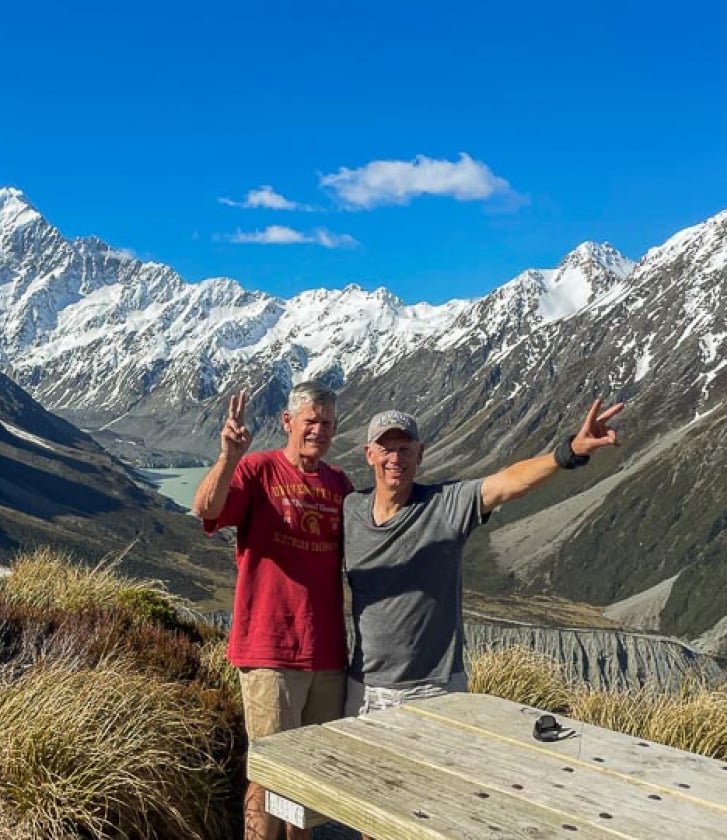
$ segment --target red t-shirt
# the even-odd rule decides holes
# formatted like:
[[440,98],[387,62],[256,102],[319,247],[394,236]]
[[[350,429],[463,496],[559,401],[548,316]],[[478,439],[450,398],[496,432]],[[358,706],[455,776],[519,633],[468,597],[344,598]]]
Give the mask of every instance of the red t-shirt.
[[206,533],[225,526],[237,526],[236,560],[238,573],[228,651],[230,662],[237,667],[272,667],[308,670],[343,669],[347,663],[342,584],[342,500],[354,488],[342,470],[321,462],[316,473],[304,473],[289,463],[282,450],[250,453],[241,459],[233,476],[224,509],[216,520],[204,520]]

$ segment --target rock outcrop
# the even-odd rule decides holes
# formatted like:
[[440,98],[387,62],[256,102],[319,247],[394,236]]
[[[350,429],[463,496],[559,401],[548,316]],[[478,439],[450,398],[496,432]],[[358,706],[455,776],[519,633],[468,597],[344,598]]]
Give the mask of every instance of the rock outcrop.
[[727,675],[714,660],[677,639],[649,634],[607,629],[553,628],[528,625],[492,623],[469,623],[464,626],[470,655],[484,649],[498,650],[514,646],[521,646],[549,657],[563,666],[568,677],[586,682],[595,689],[636,689],[649,684],[662,691],[676,691],[687,673],[696,672],[711,685],[724,683]]

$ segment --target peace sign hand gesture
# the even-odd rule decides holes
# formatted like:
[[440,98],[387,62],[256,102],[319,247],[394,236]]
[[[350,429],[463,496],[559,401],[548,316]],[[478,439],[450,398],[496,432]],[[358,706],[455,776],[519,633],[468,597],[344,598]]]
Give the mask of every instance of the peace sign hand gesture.
[[606,446],[619,446],[616,431],[607,425],[608,421],[622,410],[624,406],[623,402],[614,404],[602,412],[600,412],[602,400],[597,398],[592,405],[584,422],[577,434],[571,442],[571,448],[576,456],[590,456],[596,449]]
[[221,449],[224,456],[238,460],[243,456],[248,449],[252,441],[252,434],[244,424],[247,396],[245,390],[241,390],[236,394],[231,395],[227,418],[221,433]]

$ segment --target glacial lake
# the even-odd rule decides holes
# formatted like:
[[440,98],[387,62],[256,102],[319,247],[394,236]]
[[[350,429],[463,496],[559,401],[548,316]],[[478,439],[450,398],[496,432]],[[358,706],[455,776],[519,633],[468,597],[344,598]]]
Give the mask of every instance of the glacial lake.
[[209,466],[203,467],[144,469],[137,470],[144,478],[154,484],[160,493],[170,498],[180,505],[190,510],[194,494],[200,480],[209,471]]

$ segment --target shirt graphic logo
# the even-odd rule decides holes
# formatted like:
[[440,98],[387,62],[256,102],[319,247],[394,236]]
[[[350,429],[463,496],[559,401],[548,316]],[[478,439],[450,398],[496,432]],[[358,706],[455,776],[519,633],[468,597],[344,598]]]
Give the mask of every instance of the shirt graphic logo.
[[300,524],[303,531],[313,535],[320,535],[321,533],[320,521],[322,517],[317,511],[308,510],[301,516]]

